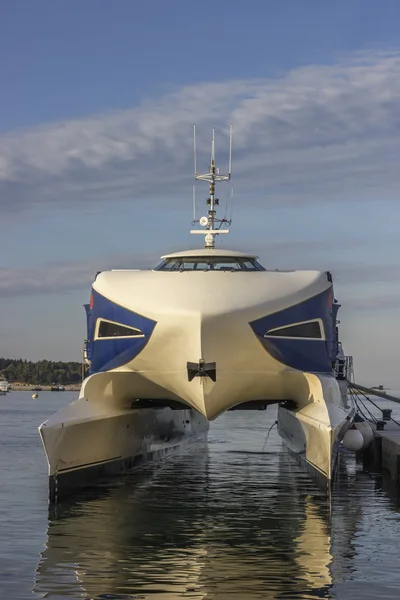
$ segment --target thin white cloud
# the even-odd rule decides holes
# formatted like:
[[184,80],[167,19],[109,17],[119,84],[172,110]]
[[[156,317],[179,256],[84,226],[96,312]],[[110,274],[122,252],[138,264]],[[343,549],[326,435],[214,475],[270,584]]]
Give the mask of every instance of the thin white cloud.
[[[101,256],[80,261],[64,261],[54,262],[41,266],[29,268],[0,268],[0,297],[10,297],[59,293],[65,293],[79,289],[89,289],[97,271],[122,268],[134,268],[147,269],[152,268],[160,262],[159,258],[161,251],[136,253],[134,257],[130,254]],[[349,307],[382,308],[399,305],[400,290],[395,291],[393,287],[400,279],[400,266],[396,264],[361,264],[334,258],[329,267],[332,271],[336,293]],[[305,241],[292,241],[286,242],[272,242],[247,250],[260,255],[262,264],[271,269],[316,269],[325,270],[323,253],[331,254],[335,247],[335,242]],[[350,249],[360,243],[356,240],[344,241],[342,245]],[[280,258],[272,263],[268,258],[273,254]],[[354,286],[357,285],[357,296],[353,298]],[[310,264],[310,256],[319,256]],[[174,248],[163,250],[166,253]]]
[[346,310],[355,311],[370,311],[376,314],[380,311],[385,312],[393,310],[396,310],[397,314],[400,307],[400,298],[399,291],[396,293],[387,293],[383,290],[381,294],[373,294],[366,296],[365,295],[357,298],[346,298]]
[[362,53],[344,57],[334,65],[317,65],[296,69],[277,79],[228,81],[217,83],[203,83],[185,87],[154,102],[149,102],[135,108],[8,133],[0,136],[0,204],[3,211],[20,211],[47,203],[72,207],[77,202],[93,200],[137,200],[145,194],[155,197],[189,191],[192,168],[192,123],[197,122],[201,164],[207,166],[210,128],[214,125],[219,129],[220,167],[224,166],[229,121],[234,123],[234,175],[238,186],[257,193],[249,194],[248,201],[271,203],[314,202],[323,200],[400,194],[398,159],[400,152],[400,51]]
[[30,295],[37,295],[53,293],[62,293],[85,288],[89,289],[97,272],[114,268],[145,268],[155,264],[153,255],[141,254],[135,254],[135,265],[132,265],[132,255],[101,257],[79,261],[62,261],[33,268],[21,268],[17,269],[5,268],[0,268],[0,297],[8,297]]

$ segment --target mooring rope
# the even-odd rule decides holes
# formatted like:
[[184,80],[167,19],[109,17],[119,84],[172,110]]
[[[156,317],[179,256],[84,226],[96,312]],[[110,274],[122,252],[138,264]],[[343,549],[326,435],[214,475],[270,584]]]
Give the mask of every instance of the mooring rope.
[[[357,408],[360,412],[364,418],[366,420],[375,424],[376,424],[378,420],[368,408],[358,395],[354,390],[357,390],[349,381],[350,385],[350,390],[352,398],[353,399],[355,403]],[[372,418],[368,419],[362,410],[359,405],[359,403],[361,403],[363,407],[369,415]],[[365,396],[366,400],[370,399],[363,394]]]
[[275,421],[271,426],[268,431],[267,434],[262,450],[263,453],[265,448],[265,447],[267,443],[270,433],[274,426],[278,424],[278,421]]
[[[371,420],[365,417],[365,416],[361,409],[359,408],[358,401],[360,402],[371,417],[373,423],[377,423],[379,419],[374,416],[365,405],[364,401],[359,397],[362,396],[376,408],[380,411],[383,410],[373,401],[361,390],[354,383],[347,380],[351,397],[355,403],[357,408],[365,419],[371,422]],[[390,415],[390,420],[394,422],[398,426],[400,427],[400,423],[396,420]]]

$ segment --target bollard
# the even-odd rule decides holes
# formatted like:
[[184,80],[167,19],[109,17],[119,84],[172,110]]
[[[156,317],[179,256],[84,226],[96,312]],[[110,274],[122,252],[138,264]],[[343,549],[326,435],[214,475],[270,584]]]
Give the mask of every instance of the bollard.
[[382,415],[382,419],[385,421],[389,421],[391,420],[391,416],[392,410],[390,409],[381,409]]

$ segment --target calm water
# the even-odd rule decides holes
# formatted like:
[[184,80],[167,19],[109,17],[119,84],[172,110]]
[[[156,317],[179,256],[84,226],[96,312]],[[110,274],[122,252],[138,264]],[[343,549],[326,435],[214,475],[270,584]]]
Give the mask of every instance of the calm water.
[[365,473],[350,454],[341,456],[339,477],[331,509],[326,499],[283,448],[274,428],[262,453],[267,430],[277,417],[274,409],[263,412],[232,412],[218,419],[211,427],[208,448],[173,458],[161,467],[147,467],[136,475],[80,497],[53,510],[48,510],[46,464],[36,426],[77,394],[42,392],[37,400],[33,400],[30,393],[13,392],[0,400],[0,599],[53,598],[172,600],[176,598],[229,600],[333,598],[338,599],[400,599],[400,515],[395,501],[389,499],[380,480]]

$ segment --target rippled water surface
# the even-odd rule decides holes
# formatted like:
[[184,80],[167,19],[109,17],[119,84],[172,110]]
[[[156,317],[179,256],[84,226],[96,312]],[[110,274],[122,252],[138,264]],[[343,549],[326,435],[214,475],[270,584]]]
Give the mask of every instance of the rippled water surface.
[[264,412],[230,412],[211,425],[208,446],[171,459],[161,466],[149,466],[134,475],[78,497],[73,501],[49,510],[47,500],[47,470],[36,426],[76,394],[42,392],[37,400],[33,400],[30,393],[13,392],[0,399],[0,599],[53,598],[172,600],[176,598],[234,600],[319,598],[400,599],[400,517],[396,501],[390,498],[381,479],[364,473],[352,456],[342,453],[338,479],[331,504],[287,453],[274,428],[262,453],[267,431],[277,418],[275,408]]

